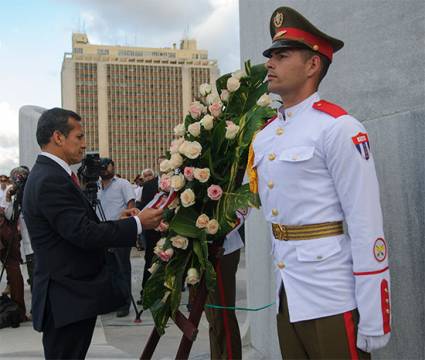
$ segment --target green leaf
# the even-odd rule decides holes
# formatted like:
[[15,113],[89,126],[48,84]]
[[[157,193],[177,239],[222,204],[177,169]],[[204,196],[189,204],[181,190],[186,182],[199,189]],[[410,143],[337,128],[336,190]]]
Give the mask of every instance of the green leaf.
[[143,305],[144,309],[148,309],[152,307],[158,298],[162,298],[165,293],[164,283],[165,279],[165,266],[161,262],[158,268],[150,277],[146,283],[144,288],[143,295]]
[[194,253],[198,259],[200,266],[202,270],[206,269],[207,264],[208,260],[206,256],[205,257],[204,252],[202,248],[201,240],[199,239],[195,239],[193,242],[193,249]]
[[175,255],[166,266],[166,271],[165,280],[166,284],[171,285],[170,306],[171,312],[171,316],[174,316],[180,305],[181,299],[181,292],[184,274],[188,263],[191,257],[191,251],[176,251]]
[[169,229],[182,236],[194,238],[199,238],[201,231],[196,226],[196,221],[199,215],[195,209],[191,207],[185,208],[181,207],[171,222]]
[[152,305],[150,309],[155,325],[155,327],[160,335],[163,335],[165,332],[165,328],[170,317],[171,313],[171,311],[168,298],[164,301],[163,302],[163,297],[159,297],[156,302]]

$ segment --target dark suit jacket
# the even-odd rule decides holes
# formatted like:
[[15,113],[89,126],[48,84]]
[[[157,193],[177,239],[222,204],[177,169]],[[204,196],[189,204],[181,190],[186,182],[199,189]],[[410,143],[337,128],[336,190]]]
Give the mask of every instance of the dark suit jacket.
[[137,224],[133,218],[101,223],[80,189],[74,184],[66,171],[54,161],[43,155],[39,155],[25,186],[23,202],[23,213],[31,238],[35,262],[32,298],[33,325],[36,330],[42,331],[47,298],[50,302],[56,328],[114,310],[125,303],[125,295],[113,288],[111,279],[105,267],[105,248],[134,246],[137,234]]

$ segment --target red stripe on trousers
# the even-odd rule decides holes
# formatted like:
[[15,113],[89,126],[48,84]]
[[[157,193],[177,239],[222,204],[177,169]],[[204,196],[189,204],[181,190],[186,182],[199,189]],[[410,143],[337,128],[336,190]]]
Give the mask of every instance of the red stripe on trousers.
[[357,360],[359,359],[357,351],[356,343],[355,328],[351,311],[344,313],[344,319],[346,332],[351,358],[353,360]]
[[[233,358],[232,354],[231,341],[231,336],[229,326],[229,322],[227,312],[228,311],[224,309],[222,310],[223,316],[223,322],[226,340],[227,353],[227,357],[228,359],[232,359]],[[217,277],[217,281],[220,298],[221,306],[226,306],[222,276],[221,271],[220,262],[218,259],[216,266]]]

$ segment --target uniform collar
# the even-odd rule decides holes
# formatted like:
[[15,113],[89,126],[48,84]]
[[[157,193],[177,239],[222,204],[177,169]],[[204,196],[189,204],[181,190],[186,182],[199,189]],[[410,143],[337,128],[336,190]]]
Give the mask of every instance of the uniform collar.
[[279,119],[289,121],[293,118],[294,118],[299,114],[306,110],[306,109],[311,108],[314,103],[320,100],[320,95],[316,92],[301,102],[293,106],[288,108],[284,108],[284,106],[283,106],[279,109],[278,114]]

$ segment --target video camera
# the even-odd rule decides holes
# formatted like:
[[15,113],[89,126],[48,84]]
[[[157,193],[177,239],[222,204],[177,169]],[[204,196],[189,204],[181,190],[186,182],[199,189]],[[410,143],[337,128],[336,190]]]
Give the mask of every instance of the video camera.
[[27,167],[23,166],[19,166],[11,170],[10,176],[10,180],[12,184],[13,187],[10,192],[11,195],[16,195],[16,200],[19,206],[23,205],[22,204],[22,200],[24,188],[29,174],[29,170]]
[[99,153],[95,152],[87,152],[85,157],[82,161],[81,166],[78,170],[78,176],[82,181],[83,187],[82,185],[83,191],[92,205],[94,205],[97,199],[98,182],[102,168],[101,161]]

